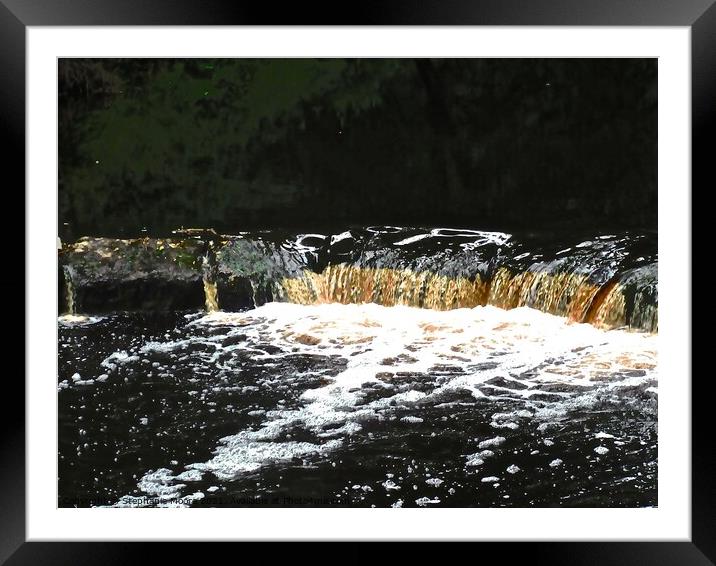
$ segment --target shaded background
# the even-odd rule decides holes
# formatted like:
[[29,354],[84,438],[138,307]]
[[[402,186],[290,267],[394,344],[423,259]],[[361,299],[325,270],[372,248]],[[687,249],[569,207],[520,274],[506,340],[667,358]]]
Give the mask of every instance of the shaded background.
[[212,227],[225,232],[280,227],[312,231],[351,224],[421,224],[496,229],[656,229],[657,208],[657,62],[653,59],[59,59],[59,233],[64,241],[86,235],[162,235],[177,227]]

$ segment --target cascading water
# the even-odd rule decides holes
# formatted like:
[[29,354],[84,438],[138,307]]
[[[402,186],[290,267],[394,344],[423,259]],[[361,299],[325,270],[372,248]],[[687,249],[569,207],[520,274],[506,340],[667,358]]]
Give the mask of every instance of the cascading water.
[[202,279],[205,298],[205,307],[207,312],[210,313],[219,311],[218,292],[216,283],[214,280],[213,267],[208,255],[207,255],[202,258],[202,265],[203,275]]
[[656,463],[658,284],[656,239],[648,234],[556,237],[435,228],[365,227],[327,235],[263,232],[213,237],[208,246],[200,234],[172,240],[84,240],[64,248],[60,260],[84,306],[105,315],[76,320],[60,318],[60,506],[506,506],[656,506]]
[[67,314],[72,315],[76,315],[75,298],[75,294],[71,271],[66,265],[63,271],[65,287],[65,299],[67,310]]
[[644,235],[603,236],[579,242],[558,251],[549,242],[535,241],[521,242],[505,234],[437,229],[430,231],[373,228],[346,232],[338,236],[310,235],[313,245],[306,245],[306,235],[276,240],[260,239],[253,235],[228,240],[219,261],[225,274],[224,285],[229,288],[235,282],[265,289],[264,302],[251,298],[254,306],[272,299],[302,304],[343,303],[374,303],[386,306],[403,305],[442,310],[490,305],[508,309],[525,306],[567,318],[574,322],[589,322],[607,328],[626,326],[650,332],[658,330],[655,242]]

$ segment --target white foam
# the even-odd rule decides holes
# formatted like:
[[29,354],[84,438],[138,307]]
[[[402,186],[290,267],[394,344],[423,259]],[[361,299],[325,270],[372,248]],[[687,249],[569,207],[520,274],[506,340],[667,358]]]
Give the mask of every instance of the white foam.
[[[492,306],[440,311],[399,306],[385,307],[373,304],[322,304],[309,306],[285,303],[269,303],[244,313],[219,312],[197,318],[190,324],[229,327],[225,334],[146,344],[141,352],[181,350],[187,342],[213,345],[216,353],[203,355],[217,365],[232,347],[248,351],[269,343],[276,352],[269,353],[255,349],[255,358],[267,363],[302,354],[341,357],[346,367],[318,387],[303,392],[296,407],[250,412],[262,420],[257,430],[243,430],[220,440],[210,461],[190,464],[187,469],[213,473],[220,480],[230,480],[270,464],[308,458],[320,459],[341,446],[346,437],[361,432],[366,421],[399,418],[406,423],[423,422],[422,407],[439,405],[449,393],[463,392],[481,398],[493,396],[495,390],[518,405],[514,411],[492,415],[492,425],[512,429],[529,420],[542,421],[539,430],[544,430],[576,408],[593,406],[597,401],[596,392],[625,390],[638,386],[656,387],[656,336],[616,330],[606,331],[523,307],[507,311]],[[479,452],[466,457],[467,466],[483,465],[487,449],[499,450],[505,441],[504,435],[479,440]],[[101,364],[110,368],[139,358],[126,352],[115,352]],[[311,433],[312,442],[295,442],[283,436],[296,427]],[[222,339],[236,331],[247,337],[239,346],[221,347]],[[554,400],[534,399],[547,391]],[[410,384],[432,384],[419,390]],[[367,394],[379,389],[378,399]],[[520,385],[512,389],[505,380]],[[453,369],[443,373],[445,365]]]
[[612,435],[607,433],[602,432],[598,432],[596,433],[595,433],[594,437],[600,439],[613,439],[616,438]]
[[399,419],[403,422],[410,423],[421,423],[425,420],[419,417],[411,416],[406,416]]
[[506,441],[505,437],[499,436],[492,438],[479,442],[478,447],[482,449],[492,447],[496,447],[501,445]]
[[199,481],[203,478],[203,474],[197,470],[188,470],[181,473],[176,476],[176,478],[182,481]]
[[222,439],[222,443],[216,451],[214,458],[205,463],[197,463],[191,464],[187,467],[195,470],[212,472],[217,478],[224,480],[231,480],[244,473],[256,471],[266,464],[290,460],[300,457],[318,454],[330,451],[336,448],[341,444],[341,440],[332,440],[320,445],[304,442],[265,442],[263,431],[256,432],[246,431],[236,435],[228,437]]
[[105,319],[105,317],[97,316],[93,316],[70,314],[66,314],[58,317],[58,322],[61,326],[68,327],[92,325]]
[[111,370],[118,369],[116,368],[120,365],[140,360],[139,356],[130,354],[126,351],[122,350],[113,353],[103,360],[100,364],[101,366]]
[[442,501],[438,497],[431,499],[427,497],[422,497],[420,498],[415,500],[415,503],[420,507],[425,507],[429,505],[438,504]]
[[485,461],[476,454],[474,454],[472,455],[467,456],[466,466],[474,467],[483,465]]

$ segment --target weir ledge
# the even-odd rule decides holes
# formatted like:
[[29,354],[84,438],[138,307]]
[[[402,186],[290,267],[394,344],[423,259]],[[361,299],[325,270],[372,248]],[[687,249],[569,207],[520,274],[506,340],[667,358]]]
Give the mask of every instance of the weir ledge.
[[402,233],[376,234],[355,229],[336,235],[305,234],[295,235],[271,232],[220,236],[211,230],[199,230],[163,238],[114,239],[86,237],[58,249],[58,314],[98,314],[122,311],[245,310],[274,300],[306,304],[333,302],[350,303],[373,302],[387,306],[398,304],[442,310],[490,305],[508,309],[524,306],[605,328],[629,328],[650,332],[658,332],[658,264],[655,254],[644,253],[645,243],[638,238],[595,239],[556,251],[542,244],[520,242],[489,233],[477,239],[446,231],[444,239]]

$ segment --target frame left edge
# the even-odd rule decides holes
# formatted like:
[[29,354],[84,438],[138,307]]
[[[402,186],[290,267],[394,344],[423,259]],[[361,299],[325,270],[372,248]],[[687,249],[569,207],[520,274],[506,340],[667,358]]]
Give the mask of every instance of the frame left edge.
[[[4,78],[0,87],[0,128],[5,137],[4,164],[5,205],[10,207],[23,222],[23,237],[25,233],[25,100],[26,26],[7,7],[4,3],[0,3],[0,63]],[[0,563],[2,563],[24,543],[26,534],[25,491],[25,380],[14,372],[7,369],[3,386],[6,403],[0,417],[0,458],[3,462],[2,479],[0,487]],[[26,298],[25,288],[26,246],[22,261],[22,276],[12,278],[6,292],[12,297],[22,296]],[[22,320],[22,340],[26,344],[25,312],[14,320]],[[19,308],[20,301],[12,300],[12,308]],[[10,288],[16,285],[23,285],[21,290]],[[23,369],[25,360],[23,353],[22,364]]]

